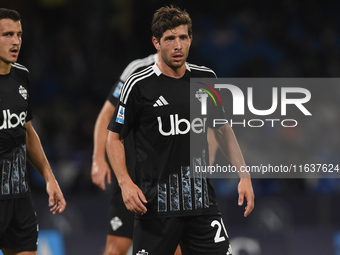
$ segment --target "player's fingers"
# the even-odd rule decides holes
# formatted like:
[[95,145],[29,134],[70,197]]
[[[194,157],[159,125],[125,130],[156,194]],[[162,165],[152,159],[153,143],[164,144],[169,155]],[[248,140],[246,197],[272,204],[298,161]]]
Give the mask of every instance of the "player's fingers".
[[244,201],[244,193],[243,192],[239,192],[238,205],[241,206],[243,205]]
[[57,196],[55,200],[57,202],[51,206],[50,211],[54,214],[58,213],[62,213],[65,210],[66,206],[66,202],[64,198],[62,197],[60,200]]
[[98,167],[94,166],[92,166],[91,173],[91,179],[94,184],[98,185],[99,178],[98,177],[99,174]]
[[53,205],[50,209],[51,212],[54,212],[57,208],[58,207],[57,203]]
[[66,208],[66,202],[64,201],[62,201],[60,202],[58,207],[59,207],[57,211],[58,213],[62,213]]
[[137,197],[135,201],[134,201],[136,213],[140,214],[141,215],[145,214],[147,210],[145,206],[143,204],[139,197]]
[[48,199],[49,207],[51,207],[56,204],[56,202],[53,195],[49,195],[49,201]]
[[128,210],[132,212],[137,213],[137,210],[138,206],[137,206],[133,197],[134,196],[128,196],[130,197],[126,197],[124,200],[125,205]]
[[254,196],[250,195],[248,195],[247,197],[246,195],[247,205],[245,209],[244,216],[245,217],[246,217],[251,213],[254,208]]
[[140,199],[143,203],[147,203],[147,201],[142,191],[140,189],[138,192],[138,195]]
[[126,206],[129,211],[142,215],[142,211],[139,207],[137,203],[132,199],[130,201],[129,199],[126,203]]
[[108,169],[107,174],[107,180],[108,184],[111,184],[111,169]]
[[145,213],[146,212],[146,208],[141,201],[138,195],[138,191],[137,190],[137,194],[134,195],[128,198],[127,197],[126,203],[128,210],[132,211],[133,212],[141,215]]
[[97,176],[98,175],[91,175],[91,177],[93,184],[97,185],[98,187],[100,184],[100,182]]
[[106,187],[105,186],[105,178],[102,178],[102,179],[97,185],[99,188],[105,191]]
[[105,176],[100,175],[97,170],[96,172],[92,172],[91,179],[92,177],[92,182],[101,189],[104,190],[105,188]]

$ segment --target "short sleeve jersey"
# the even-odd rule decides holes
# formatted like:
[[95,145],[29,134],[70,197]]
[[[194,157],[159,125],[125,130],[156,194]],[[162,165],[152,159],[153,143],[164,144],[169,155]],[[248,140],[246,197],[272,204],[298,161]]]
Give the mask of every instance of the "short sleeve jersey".
[[141,188],[148,202],[146,205],[148,212],[142,216],[135,217],[174,217],[190,215],[200,215],[210,211],[218,213],[215,192],[208,178],[201,178],[201,182],[198,186],[190,177],[190,133],[188,129],[190,118],[190,78],[216,78],[215,74],[211,69],[186,63],[186,72],[183,78],[177,79],[163,75],[156,64],[130,76],[123,86],[119,103],[108,127],[111,131],[119,133],[123,138],[132,132],[135,140],[136,158],[135,172],[137,185]]
[[124,83],[130,75],[139,71],[140,71],[145,68],[158,62],[158,58],[157,53],[150,55],[147,57],[141,59],[137,59],[131,62],[124,70],[121,75],[112,88],[107,99],[108,100],[115,106],[118,102],[122,87]]
[[26,128],[25,123],[32,119],[30,96],[30,82],[28,69],[17,63],[12,64],[10,73],[6,75],[0,75],[0,160],[0,199],[21,197],[27,195],[30,191],[27,180],[26,159]]
[[[107,98],[107,99],[112,105],[116,106],[119,100],[118,101],[121,91],[122,87],[127,78],[134,73],[138,72],[151,65],[158,62],[158,57],[157,52],[141,59],[137,59],[131,62],[124,70],[121,75],[112,88]],[[135,179],[134,172],[129,170],[134,169],[135,165],[135,152],[133,144],[134,144],[133,136],[129,134],[124,140],[124,146],[126,153],[126,164],[129,171],[130,175],[133,180]],[[114,182],[112,193],[112,198],[114,202],[117,196],[121,197],[121,191],[114,174],[112,177],[113,184]]]

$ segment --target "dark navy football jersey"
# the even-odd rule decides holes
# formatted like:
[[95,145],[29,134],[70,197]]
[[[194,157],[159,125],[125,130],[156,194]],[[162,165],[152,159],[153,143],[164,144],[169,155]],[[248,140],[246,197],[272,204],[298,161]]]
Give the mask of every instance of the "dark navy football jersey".
[[[130,76],[122,88],[120,100],[109,126],[110,131],[119,133],[123,138],[132,132],[135,138],[136,160],[135,172],[137,185],[141,188],[148,202],[146,206],[148,211],[145,215],[136,217],[173,217],[189,215],[199,215],[209,211],[218,212],[214,190],[208,178],[200,177],[198,182],[190,176],[191,157],[190,152],[190,124],[191,120],[190,111],[190,78],[216,78],[215,74],[211,69],[186,63],[186,73],[182,78],[177,79],[163,75],[156,64]],[[206,130],[202,134],[206,142],[201,151],[202,155],[201,164],[208,162],[208,157]]]
[[30,82],[28,70],[20,64],[14,63],[12,65],[10,73],[6,75],[0,75],[0,160],[0,177],[1,181],[0,186],[0,199],[19,197],[29,193],[29,187],[27,182],[26,159],[26,130],[25,123],[33,118],[32,117],[30,99]]

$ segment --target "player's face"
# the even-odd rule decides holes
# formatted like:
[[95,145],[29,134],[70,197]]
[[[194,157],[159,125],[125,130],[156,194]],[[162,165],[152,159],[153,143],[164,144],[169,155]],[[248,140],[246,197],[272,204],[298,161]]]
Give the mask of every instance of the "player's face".
[[160,42],[157,42],[156,48],[159,47],[160,52],[162,59],[166,65],[173,69],[177,69],[183,66],[188,56],[191,43],[192,39],[188,34],[188,25],[181,25],[179,26],[168,30],[164,32],[162,38],[161,36]]
[[0,63],[1,65],[6,64],[8,65],[17,61],[22,42],[22,33],[23,33],[20,21],[14,21],[10,19],[1,19],[0,22]]

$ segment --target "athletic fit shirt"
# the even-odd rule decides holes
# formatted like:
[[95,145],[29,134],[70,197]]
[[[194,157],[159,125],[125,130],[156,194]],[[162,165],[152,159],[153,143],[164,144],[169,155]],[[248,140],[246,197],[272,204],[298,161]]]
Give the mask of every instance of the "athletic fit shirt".
[[148,56],[148,57],[140,59],[137,59],[131,62],[124,70],[119,79],[112,88],[108,97],[106,98],[115,106],[116,106],[121,92],[121,89],[123,85],[129,76],[153,64],[158,62],[158,58],[157,53],[153,54]]
[[14,63],[12,65],[10,73],[6,75],[0,75],[0,182],[0,199],[21,197],[28,194],[30,191],[27,180],[26,159],[26,130],[25,123],[33,118],[32,117],[30,99],[30,82],[28,70],[20,64]]
[[[192,215],[201,215],[209,212],[219,213],[214,190],[208,178],[202,178],[198,186],[195,179],[190,178],[190,132],[186,132],[184,122],[190,121],[190,78],[216,78],[215,74],[211,69],[186,63],[186,72],[183,78],[177,79],[163,75],[156,64],[145,69],[129,77],[122,89],[119,103],[109,125],[109,130],[119,133],[124,139],[131,131],[135,139],[136,159],[135,171],[137,184],[140,188],[148,201],[145,205],[148,210],[143,216],[137,215],[136,217],[146,218],[161,217],[174,217]],[[205,140],[205,149],[201,149],[200,162],[206,164],[208,160],[206,131],[202,135]],[[224,115],[223,109],[220,113]]]
[[[151,65],[158,62],[158,57],[157,53],[148,56],[147,58],[137,59],[131,62],[124,70],[119,79],[112,88],[107,98],[111,103],[112,105],[116,106],[119,100],[118,101],[121,91],[122,87],[124,83],[130,75],[137,72],[142,70]],[[126,154],[126,163],[131,179],[135,180],[134,170],[135,164],[135,153],[133,136],[129,134],[124,140],[124,147]],[[121,200],[121,190],[117,182],[115,175],[112,176],[113,180],[112,201],[114,203],[117,197]]]

